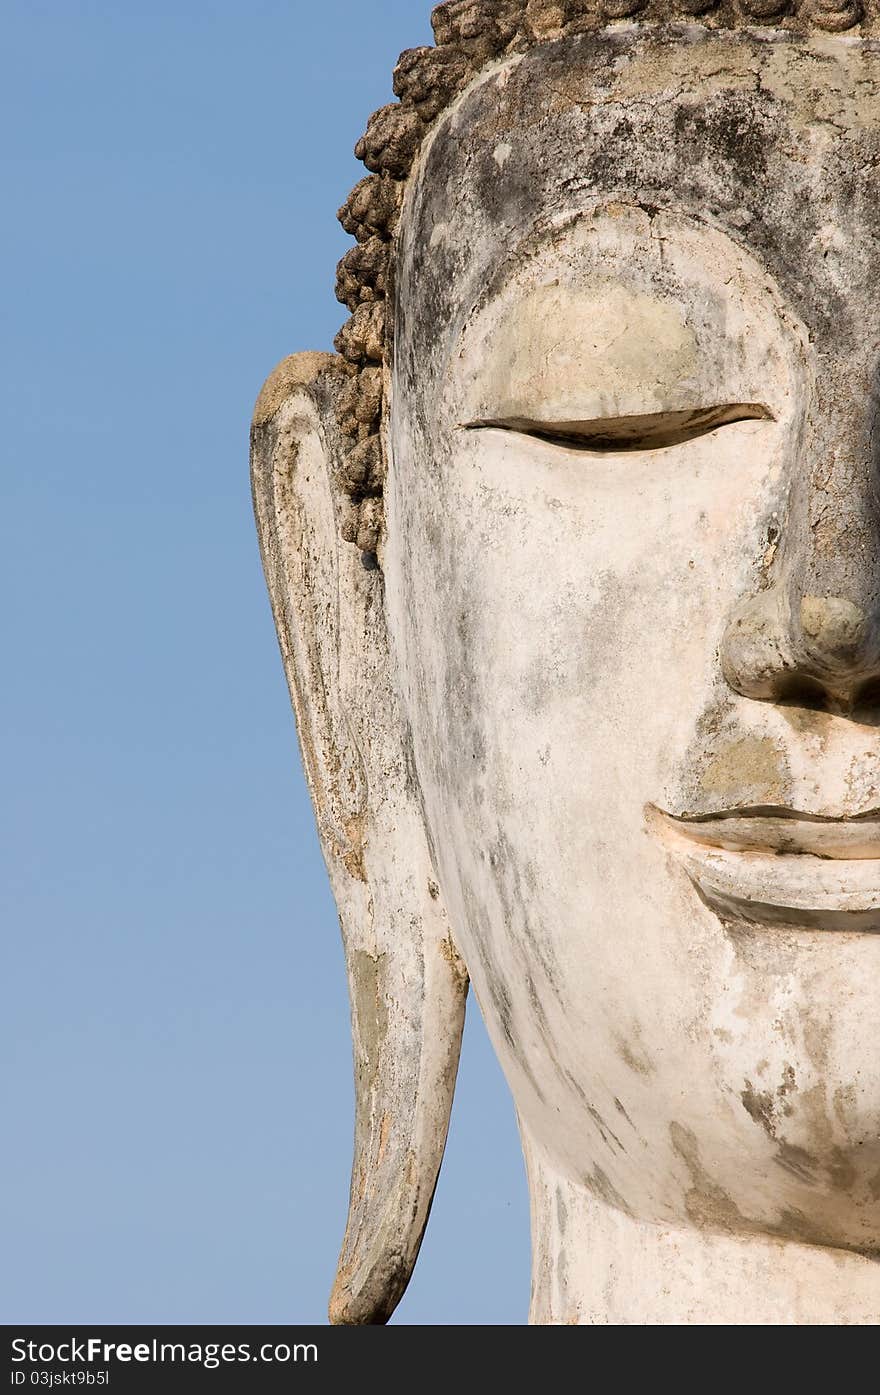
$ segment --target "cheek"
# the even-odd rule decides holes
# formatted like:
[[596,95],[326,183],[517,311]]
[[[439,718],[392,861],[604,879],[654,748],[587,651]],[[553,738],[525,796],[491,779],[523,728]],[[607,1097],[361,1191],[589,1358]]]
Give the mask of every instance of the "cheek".
[[717,649],[727,616],[742,593],[758,586],[772,517],[781,513],[783,472],[777,432],[761,423],[743,424],[675,449],[602,458],[560,452],[499,433],[481,433],[478,444],[463,447],[443,474],[442,535],[436,548],[411,563],[411,584],[432,620],[439,643],[431,658],[434,689],[443,703],[437,740],[448,741],[453,764],[479,728],[478,761],[493,747],[500,763],[512,746],[543,780],[557,762],[568,784],[595,761],[626,762],[637,753],[639,770],[656,776],[685,746],[708,694],[719,682]]
[[[625,462],[588,475],[581,460],[556,469],[556,458],[491,441],[449,463],[431,494],[414,485],[393,504],[387,583],[418,773],[447,907],[521,1116],[570,1174],[588,1181],[597,1166],[616,1194],[647,1216],[683,1216],[672,1127],[719,1159],[719,1179],[747,1213],[766,1221],[779,1199],[760,1182],[773,1142],[743,1102],[765,1077],[811,1081],[807,1047],[789,1043],[777,1062],[772,1049],[779,1021],[794,1019],[803,996],[799,966],[776,965],[769,979],[762,945],[755,964],[739,962],[723,930],[644,826],[644,806],[681,780],[705,716],[723,686],[716,654],[725,619],[744,589],[758,586],[769,524],[783,508],[784,465],[751,426],[714,449]],[[649,1177],[638,1163],[647,1147],[656,1163]]]
[[[432,493],[412,488],[396,506],[403,544],[392,592],[406,598],[399,615],[419,774],[439,848],[452,849],[450,877],[457,885],[463,938],[500,940],[519,931],[532,947],[558,959],[571,953],[571,919],[611,894],[607,867],[630,859],[642,897],[646,878],[666,878],[663,859],[646,860],[642,810],[677,779],[701,716],[719,685],[718,646],[726,616],[746,586],[756,586],[772,516],[782,508],[778,437],[763,424],[742,424],[679,449],[599,460],[488,432],[470,438],[446,464]],[[619,873],[613,879],[613,897],[620,898]]]

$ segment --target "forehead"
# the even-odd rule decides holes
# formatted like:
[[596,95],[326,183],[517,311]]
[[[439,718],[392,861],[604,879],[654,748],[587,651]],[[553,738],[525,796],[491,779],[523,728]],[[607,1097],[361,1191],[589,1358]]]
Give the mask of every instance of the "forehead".
[[539,47],[485,75],[439,124],[408,191],[398,249],[396,291],[397,375],[420,377],[456,334],[477,302],[528,257],[540,277],[540,259],[532,254],[543,233],[575,226],[580,212],[611,196],[648,212],[672,210],[728,234],[763,265],[812,332],[859,340],[866,310],[872,313],[880,237],[880,47],[874,42],[750,33],[714,33],[693,28],[675,35],[634,29],[575,37]]

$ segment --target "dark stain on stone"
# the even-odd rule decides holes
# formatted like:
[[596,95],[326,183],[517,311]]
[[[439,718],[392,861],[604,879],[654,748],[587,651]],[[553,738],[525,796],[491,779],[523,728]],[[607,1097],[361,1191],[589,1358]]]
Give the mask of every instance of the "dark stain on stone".
[[688,1216],[694,1224],[726,1231],[733,1231],[753,1228],[733,1201],[721,1187],[711,1179],[701,1161],[696,1137],[691,1130],[674,1121],[669,1126],[672,1146],[687,1168],[691,1184],[685,1198],[685,1204]]
[[558,1222],[560,1234],[564,1235],[567,1227],[568,1215],[567,1207],[560,1187],[556,1187],[556,1203]]
[[566,1252],[564,1247],[560,1247],[557,1257],[556,1264],[556,1275],[558,1288],[560,1295],[565,1295],[568,1287],[568,1270]]
[[594,1106],[588,1104],[587,1109],[590,1116],[597,1128],[604,1143],[608,1145],[610,1140],[617,1149],[622,1152],[627,1151],[619,1139],[608,1126]]
[[757,1091],[748,1079],[740,1097],[743,1105],[753,1120],[760,1125],[771,1138],[775,1138],[774,1106],[775,1102],[772,1093],[768,1091]]
[[351,982],[353,986],[353,1014],[356,1024],[356,1056],[357,1096],[359,1100],[366,1100],[374,1086],[379,1072],[380,1061],[388,1030],[388,1016],[384,985],[385,968],[383,964],[384,954],[373,956],[362,950],[355,950],[351,956]]
[[583,1178],[585,1186],[600,1200],[629,1216],[633,1214],[631,1209],[609,1179],[602,1169],[597,1165],[588,1173]]
[[635,1044],[622,1037],[618,1037],[617,1042],[618,1053],[622,1061],[635,1073],[644,1077],[652,1075],[654,1071],[654,1067],[641,1048],[641,1044]]
[[548,1045],[553,1063],[558,1075],[567,1085],[577,1095],[598,1131],[603,1143],[608,1147],[614,1146],[618,1151],[625,1153],[626,1149],[617,1136],[610,1128],[588,1097],[582,1086],[575,1076],[560,1063]]
[[829,1233],[819,1224],[813,1221],[797,1208],[791,1207],[782,1211],[777,1222],[767,1228],[769,1232],[787,1239],[794,1239],[806,1244],[825,1246],[829,1244]]
[[531,971],[526,970],[526,988],[529,1001],[539,1032],[545,1041],[549,1041],[551,1034],[546,1012]]
[[775,1093],[769,1090],[757,1090],[748,1078],[740,1097],[744,1107],[755,1122],[759,1124],[772,1140],[776,1141],[778,1119],[780,1115],[790,1115],[793,1110],[788,1098],[796,1089],[796,1079],[794,1069],[790,1064],[785,1064],[782,1080]]
[[624,1118],[630,1127],[635,1130],[635,1126],[626,1109],[618,1097],[614,1097],[614,1103],[617,1110]]
[[798,1181],[809,1185],[816,1181],[816,1162],[806,1149],[789,1143],[784,1140],[779,1140],[775,1160],[776,1164]]
[[829,1168],[829,1175],[831,1183],[835,1190],[846,1193],[852,1189],[858,1178],[858,1172],[851,1159],[843,1149],[835,1147],[833,1151],[833,1160]]

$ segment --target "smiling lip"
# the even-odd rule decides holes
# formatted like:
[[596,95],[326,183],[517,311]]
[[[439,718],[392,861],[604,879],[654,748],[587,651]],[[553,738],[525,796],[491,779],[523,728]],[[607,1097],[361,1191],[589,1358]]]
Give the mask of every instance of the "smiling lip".
[[880,932],[880,810],[875,809],[851,818],[828,818],[772,806],[719,811],[710,815],[676,817],[648,805],[648,824],[680,862],[703,900],[723,918],[767,926],[782,925],[823,930]]

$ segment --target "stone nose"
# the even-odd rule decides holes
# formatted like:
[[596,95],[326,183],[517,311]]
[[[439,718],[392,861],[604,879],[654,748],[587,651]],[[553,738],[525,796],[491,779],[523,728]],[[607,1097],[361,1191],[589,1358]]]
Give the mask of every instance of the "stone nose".
[[880,397],[876,390],[880,376],[873,368],[866,378],[823,381],[792,460],[792,475],[781,532],[773,525],[773,556],[761,590],[742,599],[734,608],[724,634],[721,653],[723,671],[731,687],[746,696],[766,700],[820,704],[845,713],[880,698]]
[[876,604],[867,609],[844,596],[808,594],[797,596],[779,584],[742,601],[733,612],[722,643],[722,667],[729,684],[742,695],[765,700],[822,700],[849,709],[867,689],[880,681],[880,615]]

